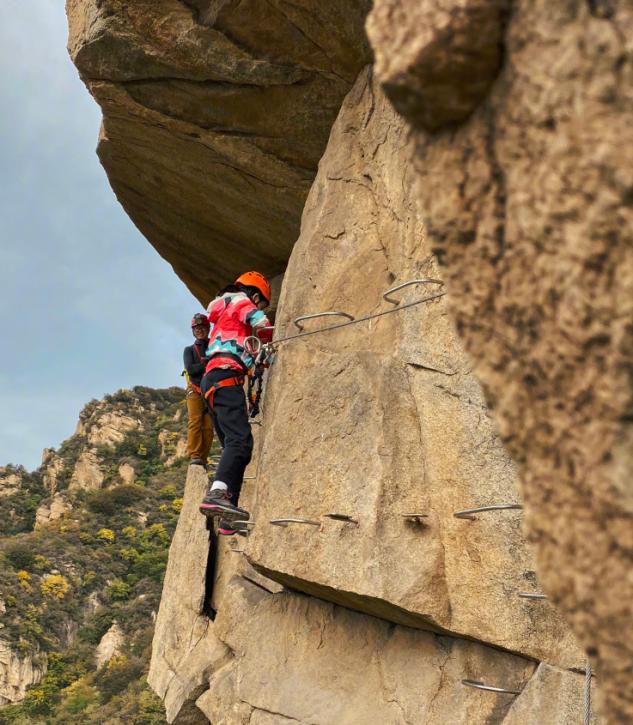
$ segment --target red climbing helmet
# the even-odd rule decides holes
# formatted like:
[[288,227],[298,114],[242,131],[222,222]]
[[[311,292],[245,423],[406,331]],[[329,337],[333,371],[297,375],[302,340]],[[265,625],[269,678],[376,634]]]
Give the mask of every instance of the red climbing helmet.
[[194,328],[195,326],[202,325],[207,327],[211,327],[209,321],[206,315],[201,313],[195,313],[191,321],[191,328]]
[[265,299],[267,303],[270,303],[271,295],[271,291],[270,284],[263,275],[255,271],[251,271],[242,274],[236,279],[235,284],[256,288]]

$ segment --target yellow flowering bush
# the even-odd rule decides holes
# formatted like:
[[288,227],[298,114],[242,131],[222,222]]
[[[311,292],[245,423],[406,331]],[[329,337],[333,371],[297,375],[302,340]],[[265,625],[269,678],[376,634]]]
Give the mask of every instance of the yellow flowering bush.
[[43,577],[40,585],[40,589],[43,595],[52,597],[60,600],[64,598],[69,589],[70,586],[66,578],[60,574],[50,574]]
[[16,573],[16,576],[22,588],[29,592],[32,592],[31,580],[31,576],[26,570],[21,570]]

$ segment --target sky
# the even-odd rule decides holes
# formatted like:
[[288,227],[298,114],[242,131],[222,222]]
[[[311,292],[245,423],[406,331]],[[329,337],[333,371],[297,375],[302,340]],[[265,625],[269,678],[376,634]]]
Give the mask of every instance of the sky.
[[0,11],[0,352],[0,465],[21,464],[30,469],[38,467],[44,447],[56,447],[74,431],[81,408],[92,398],[136,385],[163,387],[182,384],[182,350],[191,340],[189,321],[200,305],[130,221],[113,194],[95,152],[101,112],[78,77],[66,51],[67,29],[63,0],[1,0]]

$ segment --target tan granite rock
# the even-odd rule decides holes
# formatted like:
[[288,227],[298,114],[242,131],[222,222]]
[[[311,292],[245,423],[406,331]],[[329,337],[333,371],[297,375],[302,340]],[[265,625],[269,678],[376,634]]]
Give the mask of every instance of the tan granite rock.
[[51,494],[54,494],[56,489],[58,476],[63,470],[65,466],[64,460],[52,449],[44,449],[42,459],[42,478],[45,486]]
[[[512,695],[495,696],[462,686],[461,679],[471,677],[485,678],[489,682],[520,690],[535,669],[532,662],[473,643],[397,626],[311,598],[288,592],[272,595],[259,592],[260,600],[249,610],[243,604],[221,635],[234,651],[234,658],[226,667],[211,677],[209,690],[199,698],[197,705],[213,723],[235,725],[248,722],[251,715],[257,715],[256,722],[297,722],[316,725],[363,725],[374,722],[401,725],[408,723],[460,723],[472,725],[501,721],[514,699]],[[243,596],[252,595],[253,585],[242,579]]]
[[482,679],[491,684],[521,691],[535,669],[533,662],[480,644],[403,627],[292,592],[285,592],[255,573],[244,558],[232,550],[240,550],[244,541],[236,537],[221,542],[212,603],[217,612],[214,622],[204,616],[206,556],[209,550],[208,532],[196,508],[206,485],[204,473],[193,466],[188,473],[183,509],[172,544],[154,641],[149,683],[165,699],[168,721],[178,723],[215,723],[225,725],[295,721],[317,725],[364,725],[370,721],[396,724],[454,722],[472,725],[501,722],[515,699],[513,695],[493,695],[463,686],[463,678]]
[[22,484],[22,477],[19,471],[16,471],[11,468],[3,467],[0,466],[0,496],[8,496],[17,492],[20,488]]
[[127,434],[131,431],[142,429],[142,419],[113,410],[104,412],[99,411],[92,421],[87,432],[87,442],[92,446],[106,446],[113,447],[118,443],[122,442]]
[[96,452],[92,449],[84,449],[80,455],[76,463],[71,476],[69,484],[69,490],[74,490],[78,489],[87,490],[95,490],[100,488],[105,477],[104,473],[101,469],[99,460]]
[[[429,242],[445,266],[456,324],[475,363],[505,442],[520,467],[528,533],[535,545],[541,581],[595,661],[609,723],[633,720],[633,578],[630,571],[633,546],[633,502],[631,442],[633,320],[633,130],[633,47],[630,32],[633,10],[630,3],[572,1],[561,3],[516,1],[502,37],[504,61],[490,92],[465,124],[428,136],[425,117],[407,113],[416,133],[417,188]],[[392,59],[379,65],[380,79],[396,102],[392,85],[399,83],[397,98],[405,97],[412,72],[394,75],[390,69],[414,65],[421,31],[413,26],[396,29],[383,21],[397,7],[400,18],[415,18],[419,2],[377,0],[370,30],[379,57]],[[439,45],[435,55],[426,53],[423,69],[443,59],[448,47]],[[425,36],[437,32],[445,16],[429,15]],[[463,78],[456,73],[451,81],[458,96],[462,93]],[[472,39],[482,32],[477,25],[463,29]],[[419,97],[419,89],[412,87],[411,104]]]
[[207,476],[201,467],[189,467],[181,514],[170,548],[169,560],[164,580],[161,604],[156,623],[148,681],[150,685],[164,701],[168,722],[176,722],[194,707],[195,701],[206,688],[208,673],[214,669],[222,667],[231,656],[229,649],[213,635],[213,627],[204,611],[206,591],[206,573],[209,550],[209,534],[206,528],[206,519],[198,513],[197,507],[207,487]]
[[123,483],[129,485],[135,482],[136,476],[136,471],[134,467],[129,463],[122,463],[118,468],[118,472],[119,476]]
[[104,666],[115,656],[119,655],[124,644],[125,640],[125,636],[119,624],[115,621],[100,640],[95,652],[95,661],[97,668]]
[[5,640],[0,639],[0,706],[18,702],[23,699],[27,688],[40,682],[46,671],[45,657],[40,663],[33,655],[24,656],[12,650]]
[[[265,400],[264,435],[253,515],[256,525],[247,547],[247,557],[263,574],[295,589],[401,624],[457,634],[566,667],[582,665],[583,657],[566,625],[547,602],[532,603],[517,596],[521,591],[538,591],[533,558],[522,536],[520,511],[490,511],[469,520],[454,518],[454,512],[478,506],[519,503],[516,472],[495,431],[470,362],[462,350],[448,313],[447,298],[440,298],[376,320],[281,344],[271,372]],[[395,308],[381,296],[392,285],[421,277],[437,278],[439,273],[426,240],[421,212],[410,192],[415,178],[405,126],[367,74],[362,74],[340,112],[303,214],[302,231],[286,271],[276,331],[277,339],[297,332],[291,320],[302,314],[341,310],[356,316]],[[439,284],[427,284],[402,289],[395,298],[409,303],[442,290]],[[269,524],[271,518],[301,517],[322,522],[320,527],[295,525],[283,529]],[[359,525],[321,519],[329,511],[353,516]],[[325,318],[303,323],[308,331],[333,323]],[[423,524],[402,517],[412,511],[424,514]]]
[[118,0],[67,0],[70,54],[105,115],[97,151],[115,192],[133,221],[204,304],[218,287],[246,268],[257,268],[270,275],[282,272],[299,228],[301,210],[340,103],[369,54],[362,27],[370,0],[287,3],[283,0],[267,2],[183,2],[179,0],[141,0],[131,4]]
[[[584,723],[585,684],[585,674],[561,670],[541,663],[521,694],[512,704],[503,721],[504,725],[525,725],[533,722],[547,723],[547,725],[566,725]],[[590,715],[590,724],[598,723],[598,719],[594,708]]]
[[385,89],[397,110],[406,117],[415,119],[416,123],[431,131],[465,120],[485,96],[496,76],[501,63],[503,26],[511,3],[507,0],[421,0],[415,2],[402,2],[398,0],[382,0],[376,3],[367,23],[367,28],[375,50],[375,69]]
[[167,466],[171,466],[179,460],[187,457],[187,441],[186,436],[164,429],[159,432],[158,437],[158,441],[161,448],[161,458]]
[[58,492],[39,506],[36,512],[35,529],[39,528],[43,525],[60,518],[66,513],[72,509],[72,505],[65,494]]

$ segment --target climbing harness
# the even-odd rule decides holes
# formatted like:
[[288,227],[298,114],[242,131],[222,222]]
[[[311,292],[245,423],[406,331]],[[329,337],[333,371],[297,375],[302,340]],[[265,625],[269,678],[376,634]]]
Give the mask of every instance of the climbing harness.
[[254,367],[249,371],[248,376],[247,398],[250,418],[254,418],[260,413],[260,403],[262,395],[263,385],[264,363],[267,355],[266,350],[259,337],[254,336],[250,336],[244,339],[244,348],[250,356],[254,358]]
[[213,411],[213,404],[214,396],[217,390],[224,387],[238,386],[243,387],[245,380],[244,376],[238,376],[221,380],[214,384],[205,394],[205,398],[211,411]]
[[260,413],[260,404],[263,386],[263,374],[264,370],[263,365],[256,365],[254,372],[248,376],[248,389],[247,396],[249,408],[249,417],[254,418]]

